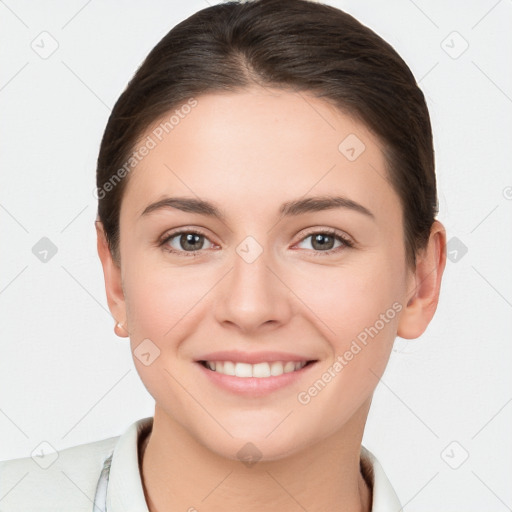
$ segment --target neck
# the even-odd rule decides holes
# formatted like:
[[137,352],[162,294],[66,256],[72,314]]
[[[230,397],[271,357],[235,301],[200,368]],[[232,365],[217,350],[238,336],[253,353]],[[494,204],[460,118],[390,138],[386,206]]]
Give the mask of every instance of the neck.
[[152,431],[141,441],[139,461],[146,500],[150,512],[162,512],[170,510],[222,510],[226,512],[243,510],[248,512],[265,511],[291,512],[301,508],[311,512],[318,511],[371,512],[372,490],[361,472],[360,457],[361,431],[355,442],[347,442],[346,432],[336,434],[319,442],[305,451],[279,460],[258,462],[250,468],[236,461],[218,456],[197,443],[181,426],[171,421],[156,408]]

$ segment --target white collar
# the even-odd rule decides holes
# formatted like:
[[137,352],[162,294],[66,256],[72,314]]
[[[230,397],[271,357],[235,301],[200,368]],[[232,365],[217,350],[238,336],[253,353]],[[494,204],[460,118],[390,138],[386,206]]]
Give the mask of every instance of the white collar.
[[389,480],[377,458],[365,447],[361,445],[361,457],[363,466],[366,470],[370,479],[373,495],[371,512],[401,512],[402,508],[401,504]]
[[[148,417],[135,421],[119,438],[113,452],[108,480],[107,503],[107,512],[149,512],[144,494],[139,466],[138,453],[139,437],[152,429],[153,417]],[[361,456],[363,468],[372,486],[373,491],[372,512],[399,512],[402,508],[397,496],[382,467],[374,455],[365,447],[361,445]]]

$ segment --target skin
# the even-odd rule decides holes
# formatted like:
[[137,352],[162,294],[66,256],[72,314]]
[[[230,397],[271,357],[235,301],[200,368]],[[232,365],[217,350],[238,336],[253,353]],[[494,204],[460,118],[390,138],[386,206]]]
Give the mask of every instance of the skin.
[[[396,336],[415,339],[425,331],[436,310],[446,257],[444,227],[436,220],[426,249],[417,254],[416,269],[407,267],[400,200],[386,178],[385,162],[379,141],[364,125],[310,94],[257,87],[237,93],[216,93],[197,97],[198,105],[134,168],[129,177],[120,212],[120,267],[112,260],[100,222],[96,222],[99,254],[103,266],[108,304],[113,317],[127,328],[116,333],[130,337],[132,351],[147,337],[160,349],[160,356],[147,366],[134,356],[135,367],[155,402],[154,425],[143,456],[142,479],[150,512],[173,510],[246,511],[370,511],[372,495],[359,470],[360,447],[372,395],[384,371]],[[304,379],[264,396],[250,399],[217,388],[199,371],[194,360],[203,353],[218,350],[264,351],[274,350],[306,354],[319,361]],[[299,403],[297,394],[311,387],[365,328],[371,326],[396,302],[402,309],[307,405]],[[304,197],[342,195],[368,208],[374,218],[348,208],[337,208],[280,219],[278,211],[282,203]],[[227,216],[224,222],[204,215],[168,208],[140,217],[145,207],[165,196],[196,197],[216,203]],[[182,253],[172,255],[156,242],[174,228],[196,228],[206,235],[196,243],[196,256],[188,257],[179,235],[166,244]],[[310,236],[330,227],[355,242],[352,249],[335,240],[323,250]],[[367,147],[355,161],[348,160],[337,148],[348,134],[355,134]],[[248,235],[254,237],[264,252],[249,264],[235,250]],[[249,441],[260,450],[262,458],[250,468],[237,459],[237,452]],[[322,252],[332,248],[339,251],[329,254]]]

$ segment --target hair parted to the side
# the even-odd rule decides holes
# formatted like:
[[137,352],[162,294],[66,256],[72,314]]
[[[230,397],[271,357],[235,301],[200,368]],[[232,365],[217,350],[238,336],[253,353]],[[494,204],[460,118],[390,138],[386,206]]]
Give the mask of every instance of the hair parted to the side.
[[119,98],[110,115],[100,146],[97,167],[98,212],[114,260],[120,265],[119,242],[119,217],[123,193],[129,178],[129,173],[107,192],[105,186],[125,164],[140,138],[153,123],[192,98],[211,92],[235,92],[257,85],[294,91],[307,91],[327,101],[365,124],[378,138],[385,155],[389,180],[400,198],[403,212],[405,244],[408,264],[414,268],[417,252],[425,247],[438,209],[433,143],[430,119],[424,96],[407,65],[390,44],[350,15],[334,7],[306,0],[250,0],[245,2],[225,2],[199,11],[177,25],[152,49]]

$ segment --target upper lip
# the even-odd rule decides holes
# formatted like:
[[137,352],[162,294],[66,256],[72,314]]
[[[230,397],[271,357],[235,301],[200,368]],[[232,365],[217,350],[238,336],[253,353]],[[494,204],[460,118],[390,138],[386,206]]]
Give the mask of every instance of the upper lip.
[[195,360],[198,361],[226,361],[239,362],[251,364],[255,364],[263,362],[269,362],[282,361],[286,362],[290,361],[294,362],[313,361],[316,359],[310,357],[291,353],[270,351],[262,352],[256,352],[252,353],[237,351],[219,351],[206,354]]

